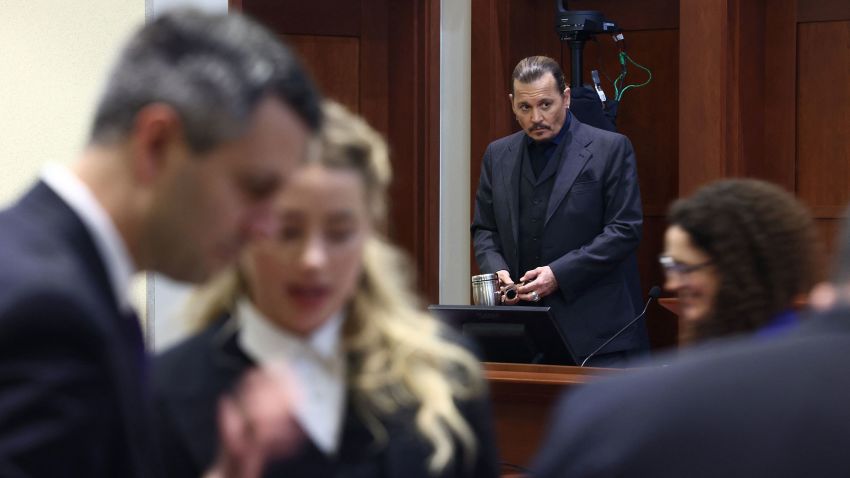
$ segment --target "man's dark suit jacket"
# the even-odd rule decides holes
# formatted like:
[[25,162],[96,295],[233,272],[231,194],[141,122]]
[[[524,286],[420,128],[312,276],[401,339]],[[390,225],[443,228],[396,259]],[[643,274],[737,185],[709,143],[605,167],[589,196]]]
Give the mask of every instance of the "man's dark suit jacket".
[[850,378],[850,309],[817,318],[782,337],[741,339],[708,345],[685,353],[666,367],[630,373],[615,379],[587,386],[564,398],[555,414],[548,439],[535,463],[536,477],[757,477],[850,476]]
[[148,446],[142,373],[143,346],[138,323],[120,312],[102,260],[89,233],[75,213],[44,183],[38,183],[16,205],[0,213],[0,477],[50,476],[109,477],[149,476],[151,446]]
[[[256,364],[240,349],[233,321],[224,318],[198,335],[167,351],[154,361],[153,391],[155,399],[156,430],[162,450],[165,478],[194,478],[211,465],[218,448],[216,412],[219,398],[233,388],[241,376]],[[401,411],[390,420],[381,421],[387,432],[387,443],[380,447],[349,399],[340,439],[340,447],[335,457],[329,460],[309,439],[295,455],[269,466],[264,477],[305,478],[324,477],[335,478],[431,478],[425,467],[432,448],[417,434],[413,413]],[[494,478],[499,475],[488,400],[472,400],[460,404],[461,413],[470,425],[477,441],[477,459],[468,468],[461,453],[456,454],[453,464],[435,478]]]
[[[591,127],[573,117],[569,123],[561,164],[547,208],[542,239],[541,264],[550,266],[558,282],[559,291],[543,298],[540,305],[549,306],[578,358],[586,356],[631,320],[642,305],[639,298],[635,253],[641,237],[643,216],[633,147],[625,136]],[[482,273],[492,273],[507,269],[516,282],[526,271],[519,271],[518,233],[519,185],[526,134],[521,131],[490,143],[484,155],[472,226],[473,240],[477,261]],[[646,349],[648,345],[644,325],[641,321],[634,329],[623,334],[599,353]]]

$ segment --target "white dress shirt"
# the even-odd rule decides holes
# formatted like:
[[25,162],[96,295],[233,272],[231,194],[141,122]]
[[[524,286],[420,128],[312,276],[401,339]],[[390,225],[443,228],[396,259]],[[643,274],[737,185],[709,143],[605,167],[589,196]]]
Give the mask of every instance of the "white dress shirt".
[[342,313],[336,314],[308,337],[303,338],[290,333],[266,319],[247,298],[242,298],[237,303],[236,316],[240,326],[238,342],[243,351],[258,364],[285,363],[292,373],[299,387],[300,400],[295,403],[295,418],[304,431],[322,452],[332,456],[338,449],[345,410],[346,388],[346,359],[342,349],[341,332],[345,317]]
[[41,180],[51,188],[78,216],[92,237],[105,268],[120,310],[124,312],[133,311],[130,300],[130,286],[135,266],[123,240],[110,217],[85,183],[66,167],[59,164],[49,164],[42,171]]

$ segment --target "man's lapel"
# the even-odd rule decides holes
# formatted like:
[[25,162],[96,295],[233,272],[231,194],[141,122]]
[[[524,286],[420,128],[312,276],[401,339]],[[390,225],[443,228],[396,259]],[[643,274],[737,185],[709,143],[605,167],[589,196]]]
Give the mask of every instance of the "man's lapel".
[[503,179],[502,183],[504,186],[502,193],[507,200],[510,221],[514,245],[518,243],[519,190],[519,185],[522,173],[522,160],[525,149],[523,145],[525,134],[521,131],[509,144],[505,155],[501,159],[503,165],[495,170],[508,173],[507,177]]
[[565,197],[592,154],[586,147],[593,140],[583,133],[584,127],[574,116],[564,139],[566,143],[562,153],[561,163],[548,204],[544,227],[549,221]]

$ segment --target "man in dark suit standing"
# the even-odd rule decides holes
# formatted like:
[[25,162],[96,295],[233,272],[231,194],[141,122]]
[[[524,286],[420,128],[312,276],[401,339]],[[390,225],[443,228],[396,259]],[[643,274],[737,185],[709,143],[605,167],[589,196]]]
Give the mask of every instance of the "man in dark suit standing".
[[[523,282],[516,299],[507,302],[549,306],[578,359],[582,360],[635,317],[640,305],[633,298],[639,296],[635,255],[640,239],[643,218],[634,152],[627,137],[583,124],[569,112],[570,93],[559,65],[552,58],[535,56],[522,59],[513,71],[511,104],[522,131],[497,140],[489,145],[484,155],[472,226],[473,239],[477,262],[483,273],[497,273],[503,286]],[[618,364],[649,347],[644,322],[640,322],[612,342],[587,364],[598,366]]]
[[72,169],[56,166],[46,170],[39,181],[11,207],[0,215],[0,477],[46,476],[123,477],[156,476],[146,420],[145,359],[141,333],[127,297],[127,284],[135,270],[156,270],[180,280],[201,281],[233,259],[245,241],[258,234],[272,234],[276,228],[271,206],[274,193],[305,155],[311,133],[320,125],[319,96],[291,53],[271,33],[242,17],[185,12],[166,14],[137,31],[120,55],[97,107],[89,143]]
[[850,444],[850,383],[846,377],[850,364],[850,226],[845,220],[836,272],[831,284],[820,284],[811,295],[810,303],[820,310],[798,329],[780,337],[746,337],[707,344],[668,361],[666,366],[644,370],[588,386],[566,396],[555,413],[547,440],[533,466],[535,478],[634,476],[669,477],[751,477],[850,476],[850,460],[846,457]]

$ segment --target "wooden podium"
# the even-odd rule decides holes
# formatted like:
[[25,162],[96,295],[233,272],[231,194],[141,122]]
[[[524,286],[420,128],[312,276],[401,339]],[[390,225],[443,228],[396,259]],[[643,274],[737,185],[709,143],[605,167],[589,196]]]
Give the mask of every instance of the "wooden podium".
[[619,369],[585,368],[564,366],[492,363],[484,363],[484,370],[490,389],[493,404],[494,424],[501,462],[526,467],[542,443],[549,426],[549,419],[558,398],[568,387],[585,383],[596,377],[624,373]]

